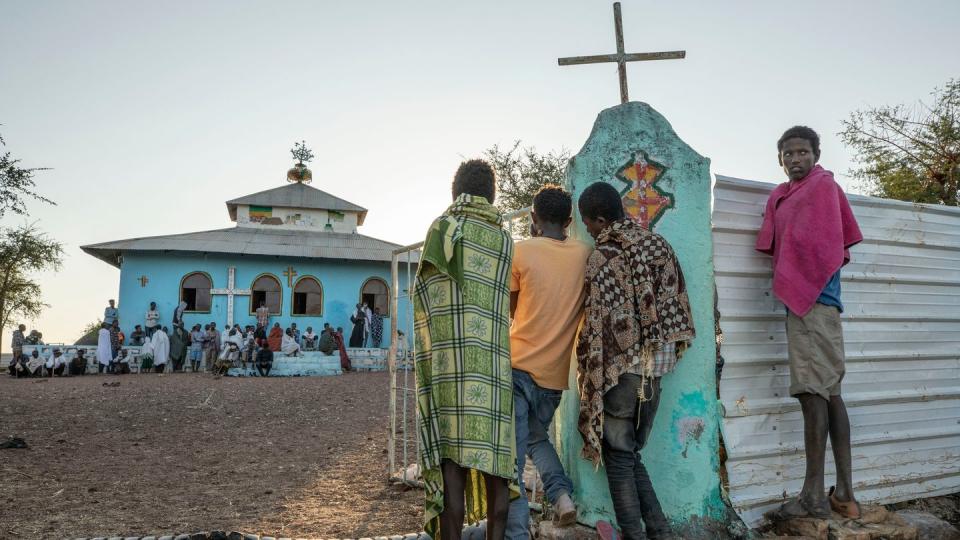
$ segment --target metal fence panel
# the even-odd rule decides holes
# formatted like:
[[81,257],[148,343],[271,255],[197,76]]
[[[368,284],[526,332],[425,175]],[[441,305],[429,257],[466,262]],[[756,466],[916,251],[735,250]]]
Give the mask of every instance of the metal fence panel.
[[[852,262],[842,271],[843,319],[847,369],[842,389],[851,420],[855,485],[860,501],[892,502],[960,491],[960,209],[916,204],[850,195],[850,201],[866,240],[851,250]],[[803,424],[797,401],[790,397],[784,325],[785,309],[772,295],[770,258],[752,249],[765,203],[774,185],[718,176],[714,192],[714,258],[726,362],[720,385],[731,499],[742,518],[751,525],[761,521],[762,513],[799,491],[804,476]],[[829,455],[827,486],[833,483],[833,463]]]

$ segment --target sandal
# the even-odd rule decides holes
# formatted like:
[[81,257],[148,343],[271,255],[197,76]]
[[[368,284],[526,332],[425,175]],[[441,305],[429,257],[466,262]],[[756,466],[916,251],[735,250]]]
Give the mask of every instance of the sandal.
[[776,522],[799,518],[805,518],[828,519],[832,516],[826,511],[819,513],[811,509],[803,500],[799,499],[795,499],[803,511],[803,513],[797,513],[786,509],[789,502],[782,504],[778,509],[767,512],[764,516],[770,520]]
[[837,499],[835,495],[835,486],[831,486],[828,493],[830,505],[831,509],[846,519],[860,519],[862,516],[862,510],[858,501],[855,500],[847,502],[843,502]]

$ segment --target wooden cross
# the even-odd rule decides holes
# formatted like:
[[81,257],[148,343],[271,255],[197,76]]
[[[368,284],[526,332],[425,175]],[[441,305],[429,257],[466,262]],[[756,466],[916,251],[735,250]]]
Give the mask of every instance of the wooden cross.
[[293,278],[298,274],[291,266],[287,266],[289,267],[282,274],[287,277],[288,281],[288,287],[293,287]]
[[140,282],[142,288],[146,287],[146,285],[149,281],[149,279],[144,275],[143,275],[136,279]]
[[617,53],[613,54],[586,56],[559,58],[557,63],[561,66],[600,63],[617,62],[619,78],[621,103],[629,102],[627,83],[626,68],[626,62],[677,59],[685,59],[685,51],[671,51],[647,53],[625,53],[624,45],[620,2],[613,3]]
[[211,295],[227,295],[227,325],[232,326],[234,322],[234,296],[251,296],[251,289],[239,289],[235,288],[235,267],[228,267],[228,288],[214,288],[209,291]]

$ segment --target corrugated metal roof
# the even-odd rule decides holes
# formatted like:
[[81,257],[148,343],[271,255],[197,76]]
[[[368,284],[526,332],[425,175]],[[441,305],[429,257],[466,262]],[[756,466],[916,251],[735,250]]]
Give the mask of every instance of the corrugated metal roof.
[[[851,250],[852,261],[842,272],[843,320],[847,371],[842,390],[852,426],[855,489],[861,501],[891,502],[960,491],[960,209],[916,204],[850,195],[850,202],[866,239]],[[731,501],[748,524],[754,524],[786,494],[796,495],[804,477],[803,424],[797,401],[790,397],[783,305],[771,295],[771,259],[752,249],[767,197],[774,185],[718,176],[714,193],[714,258],[726,363],[720,384]],[[833,481],[832,455],[828,457],[828,487]]]
[[82,250],[116,267],[120,267],[119,258],[123,251],[176,251],[218,253],[237,255],[261,255],[291,257],[369,261],[390,261],[393,252],[399,245],[363,235],[339,233],[241,227],[182,234],[129,239],[82,246]]
[[367,213],[367,209],[318,189],[302,183],[291,183],[286,185],[237,198],[226,202],[231,219],[236,221],[236,209],[238,205],[246,205],[330,210],[358,213],[358,225],[362,225]]

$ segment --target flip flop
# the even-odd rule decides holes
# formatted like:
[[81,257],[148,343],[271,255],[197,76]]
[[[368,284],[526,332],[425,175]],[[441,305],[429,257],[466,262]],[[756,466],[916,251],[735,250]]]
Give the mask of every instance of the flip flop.
[[617,530],[609,522],[602,520],[597,521],[595,526],[599,540],[620,540],[620,536]]
[[835,486],[831,486],[828,493],[830,505],[832,510],[847,519],[860,519],[862,516],[862,510],[858,501],[841,502],[835,496]]
[[795,513],[786,509],[788,503],[782,504],[778,509],[767,512],[764,517],[772,521],[781,521],[799,518],[806,518],[829,519],[831,516],[829,512],[820,514],[810,509],[804,501],[800,499],[796,499],[804,513]]

